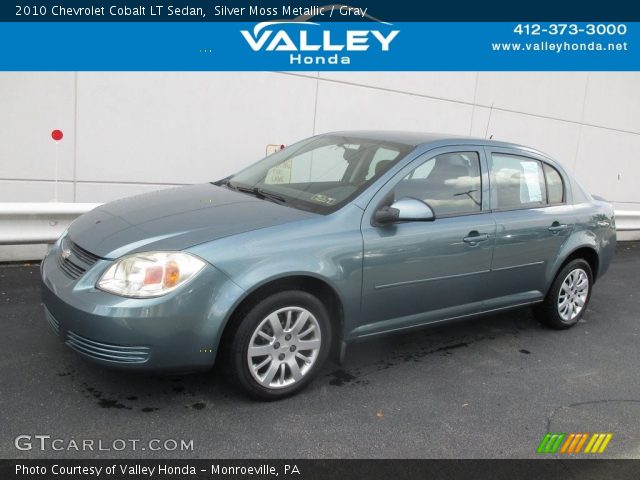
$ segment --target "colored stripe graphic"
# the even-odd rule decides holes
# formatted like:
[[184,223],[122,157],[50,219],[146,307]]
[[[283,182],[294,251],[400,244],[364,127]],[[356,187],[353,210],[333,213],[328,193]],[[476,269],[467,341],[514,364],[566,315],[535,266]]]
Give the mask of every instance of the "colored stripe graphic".
[[573,442],[577,434],[571,433],[567,438],[560,451],[560,453],[567,453],[569,447]]
[[582,447],[587,439],[589,435],[588,433],[571,433],[567,438],[562,447],[559,453],[564,453],[573,454],[580,453]]
[[575,452],[571,452],[574,453],[580,453],[581,450],[589,435],[588,433],[584,433],[583,435],[582,433],[582,438],[576,447]]
[[612,433],[594,433],[590,440],[585,449],[585,453],[603,453],[608,445],[612,437]]
[[556,453],[562,442],[566,435],[565,433],[547,433],[539,445],[537,449],[537,453]]
[[[612,433],[575,433],[547,433],[538,446],[536,452],[539,454],[553,454],[557,453],[564,454],[595,453],[603,453],[606,449],[613,436]],[[586,442],[586,449],[582,450]]]

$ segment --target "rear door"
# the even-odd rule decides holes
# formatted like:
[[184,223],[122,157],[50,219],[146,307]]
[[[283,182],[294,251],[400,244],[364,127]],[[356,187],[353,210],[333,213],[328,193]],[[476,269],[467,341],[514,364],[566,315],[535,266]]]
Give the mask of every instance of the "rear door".
[[546,294],[548,271],[563,244],[568,238],[574,226],[574,208],[567,203],[566,187],[567,180],[556,166],[543,157],[522,150],[486,147],[486,151],[491,177],[491,205],[497,229],[491,272],[492,298],[485,304],[485,309],[489,309],[538,300]]

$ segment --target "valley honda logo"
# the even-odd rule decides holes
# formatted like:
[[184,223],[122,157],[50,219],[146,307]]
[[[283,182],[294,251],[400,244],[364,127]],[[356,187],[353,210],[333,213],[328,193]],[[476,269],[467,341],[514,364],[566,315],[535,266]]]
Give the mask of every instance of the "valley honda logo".
[[[388,52],[392,43],[400,32],[399,30],[367,29],[352,29],[344,30],[337,28],[335,30],[323,29],[320,23],[304,21],[274,21],[257,23],[251,32],[242,29],[240,32],[252,50],[256,52],[289,52],[289,64],[294,65],[321,65],[325,64],[336,65],[349,65],[351,61],[351,53],[356,52],[364,52],[371,51]],[[390,26],[390,24],[381,22],[380,24]]]

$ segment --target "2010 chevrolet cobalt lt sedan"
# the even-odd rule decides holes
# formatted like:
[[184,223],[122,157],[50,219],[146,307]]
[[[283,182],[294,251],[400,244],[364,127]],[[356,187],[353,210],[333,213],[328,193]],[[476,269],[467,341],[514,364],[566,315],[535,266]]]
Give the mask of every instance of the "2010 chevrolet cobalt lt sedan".
[[557,162],[536,150],[512,144],[471,138],[400,132],[337,132],[302,140],[220,181],[160,191],[108,203],[76,219],[41,263],[46,319],[69,347],[99,364],[130,369],[192,370],[223,362],[232,380],[254,397],[279,399],[300,390],[312,380],[330,354],[341,359],[349,341],[531,304],[540,321],[556,330],[571,327],[583,316],[595,281],[606,272],[614,252],[616,239],[612,206],[586,193]]

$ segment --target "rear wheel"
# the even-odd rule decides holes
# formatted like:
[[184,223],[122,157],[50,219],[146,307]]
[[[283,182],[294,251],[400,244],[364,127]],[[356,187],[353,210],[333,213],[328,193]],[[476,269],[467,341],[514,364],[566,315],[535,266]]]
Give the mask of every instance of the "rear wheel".
[[575,259],[563,267],[556,277],[543,303],[534,308],[534,313],[540,322],[554,329],[566,329],[576,324],[583,316],[590,298],[593,281],[592,271],[588,263],[582,259]]
[[242,313],[231,342],[227,360],[228,372],[232,381],[255,398],[272,400],[283,398],[297,392],[306,386],[318,372],[325,360],[329,351],[331,340],[331,327],[326,309],[317,298],[306,292],[293,290],[281,292],[264,299]]

